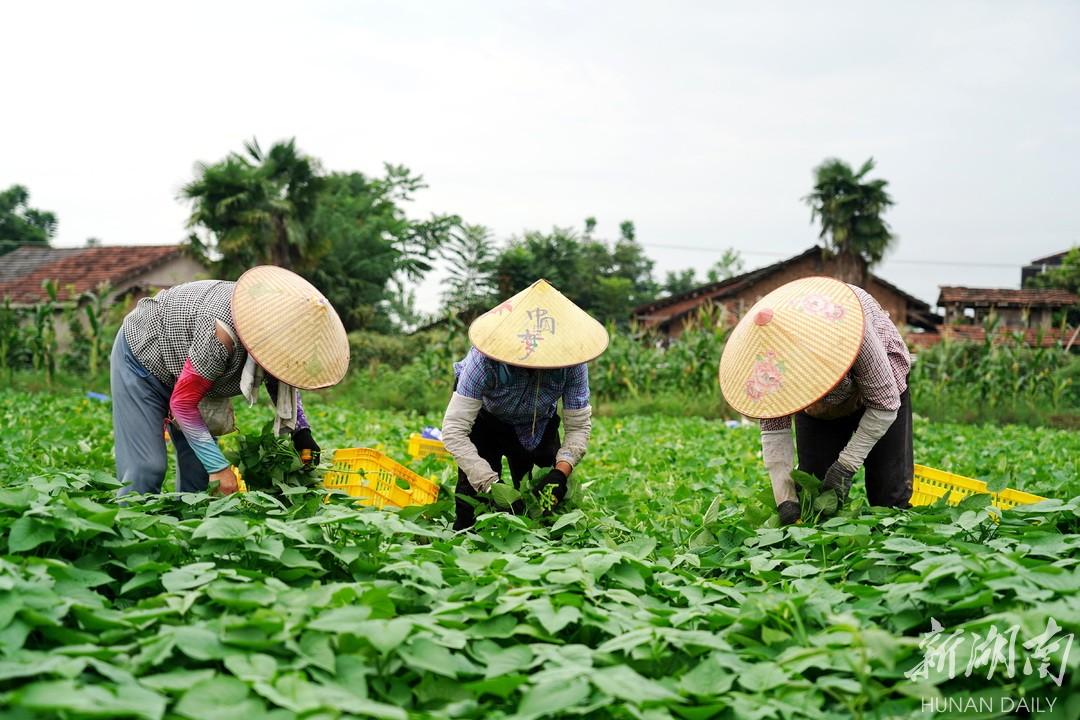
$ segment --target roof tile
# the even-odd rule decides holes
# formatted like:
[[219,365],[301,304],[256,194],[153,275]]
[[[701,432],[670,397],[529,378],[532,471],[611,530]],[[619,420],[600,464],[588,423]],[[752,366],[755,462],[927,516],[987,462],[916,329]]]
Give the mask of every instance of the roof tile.
[[[159,246],[124,246],[96,247],[70,250],[56,249],[54,253],[42,259],[39,253],[26,253],[27,247],[19,248],[0,259],[5,266],[4,279],[0,279],[0,298],[8,298],[15,303],[36,303],[47,297],[41,285],[47,278],[58,282],[58,300],[68,300],[95,289],[103,283],[116,285],[180,254],[183,248],[177,245]],[[9,259],[24,270],[15,277],[8,267]]]
[[1062,289],[1023,289],[979,288],[948,286],[940,286],[939,305],[955,303],[1021,307],[1034,306],[1062,307],[1080,303],[1080,299],[1074,294]]

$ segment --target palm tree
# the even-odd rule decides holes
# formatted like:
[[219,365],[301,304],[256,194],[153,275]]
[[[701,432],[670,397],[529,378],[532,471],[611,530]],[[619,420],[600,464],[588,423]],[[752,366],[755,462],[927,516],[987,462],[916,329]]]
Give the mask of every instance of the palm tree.
[[443,281],[444,290],[442,296],[444,311],[451,313],[471,310],[495,299],[497,285],[496,274],[497,249],[489,229],[482,225],[466,225],[450,235],[449,241],[442,247],[442,258],[446,261],[447,276]]
[[192,203],[192,212],[187,225],[194,229],[203,228],[212,235],[210,246],[221,255],[220,269],[227,274],[234,275],[255,264],[270,263],[302,272],[311,270],[325,250],[309,231],[322,183],[317,161],[298,152],[294,140],[276,143],[265,154],[256,140],[244,143],[244,153],[231,153],[223,161],[211,165],[197,164],[198,177],[182,189],[181,196]]
[[865,287],[870,267],[881,261],[896,239],[881,216],[886,209],[894,204],[886,189],[887,181],[881,179],[864,181],[865,176],[876,166],[872,157],[855,172],[843,161],[829,158],[815,169],[814,191],[802,199],[811,207],[811,222],[820,218],[821,226],[820,238],[824,241],[825,249],[837,257],[837,278]]

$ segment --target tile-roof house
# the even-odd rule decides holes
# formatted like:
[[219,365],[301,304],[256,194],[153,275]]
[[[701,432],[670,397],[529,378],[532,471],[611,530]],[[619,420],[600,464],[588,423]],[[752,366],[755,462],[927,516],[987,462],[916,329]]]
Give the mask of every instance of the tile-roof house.
[[[725,280],[700,286],[687,292],[671,296],[639,306],[633,310],[633,318],[643,327],[656,329],[671,338],[677,337],[702,305],[708,303],[723,306],[736,320],[759,299],[776,288],[795,279],[817,275],[832,275],[832,259],[826,256],[821,247],[816,246],[796,256]],[[932,312],[929,304],[905,292],[875,275],[870,274],[866,289],[889,313],[895,324],[932,330],[941,319]]]
[[1051,328],[1054,311],[1080,304],[1080,297],[1063,289],[1015,289],[942,286],[937,304],[945,310],[945,324],[971,324],[980,325],[991,315],[995,316],[1003,329]]
[[57,248],[25,245],[0,257],[0,301],[9,300],[13,306],[29,306],[44,300],[47,295],[41,284],[46,280],[54,280],[58,288],[58,300],[65,304],[77,300],[85,292],[95,290],[105,283],[110,286],[109,303],[121,297],[146,295],[158,290],[205,276],[206,268],[177,245],[88,247],[84,248]]

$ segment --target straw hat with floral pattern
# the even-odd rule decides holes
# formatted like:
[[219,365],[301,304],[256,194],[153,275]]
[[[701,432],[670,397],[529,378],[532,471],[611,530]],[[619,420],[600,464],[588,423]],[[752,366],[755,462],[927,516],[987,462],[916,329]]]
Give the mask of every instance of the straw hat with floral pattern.
[[862,341],[865,321],[860,301],[850,286],[833,278],[811,277],[787,283],[760,299],[742,318],[728,338],[719,368],[721,390],[729,405],[741,414],[755,418],[773,418],[791,415],[811,405],[823,397],[848,373],[856,358]]

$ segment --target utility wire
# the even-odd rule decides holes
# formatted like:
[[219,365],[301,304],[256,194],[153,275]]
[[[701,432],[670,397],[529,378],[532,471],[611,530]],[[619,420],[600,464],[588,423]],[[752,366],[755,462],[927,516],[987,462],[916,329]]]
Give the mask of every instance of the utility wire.
[[[945,265],[975,267],[1002,268],[1015,268],[1027,263],[998,263],[976,262],[964,260],[932,260],[898,259],[887,258],[884,262],[891,264],[924,265]],[[708,252],[720,254],[726,252],[728,248],[709,248],[693,246],[653,243],[641,242],[641,246],[654,248],[687,251]],[[771,251],[745,251],[733,248],[740,255],[776,257],[791,257],[793,253],[787,253]]]

